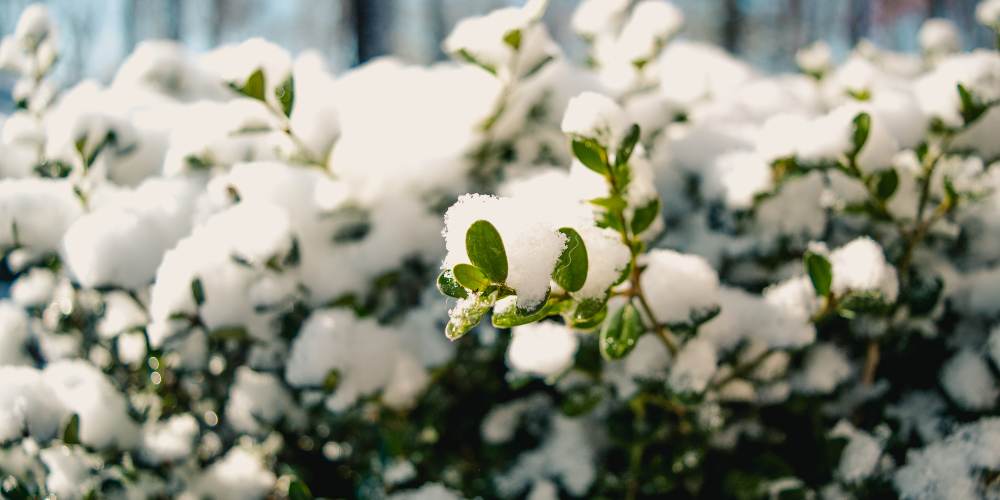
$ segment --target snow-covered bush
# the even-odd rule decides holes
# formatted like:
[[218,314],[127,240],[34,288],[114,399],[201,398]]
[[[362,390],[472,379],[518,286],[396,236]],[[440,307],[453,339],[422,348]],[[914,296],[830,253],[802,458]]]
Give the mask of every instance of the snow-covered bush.
[[[920,56],[889,53],[863,42],[839,66],[823,42],[799,50],[800,74],[765,75],[713,47],[675,39],[683,24],[682,12],[665,1],[585,0],[569,22],[590,47],[586,66],[568,60],[540,22],[547,2],[535,0],[460,22],[443,45],[456,61],[416,68],[387,57],[334,76],[315,52],[297,56],[259,38],[196,55],[167,40],[141,43],[108,85],[90,81],[60,90],[49,79],[60,43],[46,7],[32,5],[0,46],[0,68],[16,75],[16,112],[3,119],[0,137],[0,273],[11,281],[9,297],[0,300],[0,498],[506,498],[994,498],[1000,495],[1000,141],[1000,53],[984,50],[962,53],[954,25],[930,19],[919,34]],[[1000,31],[1000,5],[986,0],[975,13],[983,24]]]

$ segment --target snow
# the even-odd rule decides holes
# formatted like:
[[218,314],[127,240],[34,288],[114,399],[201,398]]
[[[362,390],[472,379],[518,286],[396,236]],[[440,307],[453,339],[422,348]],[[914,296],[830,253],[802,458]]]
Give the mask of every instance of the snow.
[[277,479],[273,472],[267,469],[259,456],[254,451],[235,446],[222,458],[209,466],[195,481],[190,490],[183,493],[182,498],[198,498],[209,497],[221,500],[257,499],[264,498],[272,489]]
[[140,450],[143,459],[155,464],[182,462],[192,455],[194,442],[199,430],[197,421],[191,414],[180,414],[168,418],[162,421],[147,424],[143,426]]
[[39,456],[47,471],[45,484],[50,492],[62,498],[81,498],[80,492],[94,487],[93,480],[90,476],[92,470],[98,467],[98,461],[88,457],[82,449],[59,445],[39,451]]
[[0,387],[0,442],[6,442],[20,437],[25,432],[40,442],[45,442],[58,436],[65,421],[69,417],[71,412],[57,396],[53,388],[48,385],[42,373],[34,368],[14,366],[0,366],[0,380],[4,380]]
[[841,420],[831,431],[831,436],[847,438],[847,444],[841,455],[837,473],[840,479],[847,483],[858,483],[870,477],[875,471],[883,452],[883,445],[878,439],[867,433],[854,427],[851,423]]
[[21,276],[11,285],[10,294],[12,300],[20,306],[25,308],[36,307],[42,307],[50,301],[57,285],[57,275],[51,270],[34,266]]
[[574,11],[570,22],[574,31],[584,37],[593,37],[600,34],[616,32],[624,21],[626,11],[629,5],[628,0],[583,0]]
[[702,188],[707,198],[721,199],[728,208],[735,210],[746,210],[751,208],[757,195],[765,193],[772,188],[772,174],[770,165],[759,155],[752,152],[741,151],[737,152],[726,153],[718,157],[710,168],[710,172]]
[[873,239],[866,237],[861,237],[852,241],[830,253],[829,260],[832,266],[833,280],[831,290],[836,294],[842,296],[851,291],[879,291],[887,302],[891,302],[895,300],[898,293],[898,284],[896,270],[887,263],[882,248]]
[[1000,391],[987,363],[980,355],[968,350],[962,350],[950,358],[941,369],[940,380],[943,388],[950,398],[964,409],[971,411],[985,411],[994,406]]
[[231,426],[239,431],[254,434],[259,434],[264,432],[286,414],[286,410],[293,405],[291,396],[278,377],[269,373],[257,372],[246,366],[240,366],[236,371],[235,384],[231,387],[226,409],[226,415]]
[[1000,456],[995,452],[1000,444],[1000,419],[992,417],[958,427],[945,439],[908,452],[906,462],[895,474],[894,482],[902,497],[920,500],[942,498],[961,500],[983,498],[984,494],[978,471],[994,469],[1000,465]]
[[28,365],[29,359],[26,348],[29,337],[29,328],[28,317],[22,309],[8,301],[0,301],[0,367],[11,365]]
[[[684,254],[670,250],[653,250],[646,255],[646,269],[641,276],[641,287],[650,299],[650,305],[657,320],[664,323],[686,323],[690,321],[692,314],[716,307],[719,302],[719,282],[715,271],[705,259],[696,255]],[[675,292],[679,290],[684,290],[683,295]]]
[[714,346],[706,340],[695,338],[685,344],[678,354],[670,369],[668,383],[673,390],[680,393],[699,393],[705,390],[717,367],[717,354]]
[[812,74],[817,74],[821,75],[827,72],[831,68],[832,62],[832,52],[829,44],[823,41],[817,41],[798,50],[795,55],[796,64],[805,72]]
[[918,36],[918,40],[922,51],[926,54],[936,56],[957,52],[961,49],[961,41],[958,30],[955,24],[946,19],[936,18],[932,18],[925,21],[921,26]]
[[982,0],[977,5],[975,15],[978,22],[997,31],[1000,26],[1000,1],[994,0]]
[[126,399],[100,370],[86,362],[77,360],[64,360],[49,364],[42,372],[46,383],[51,389],[57,401],[80,418],[80,439],[83,444],[99,449],[113,447],[128,449],[136,443],[138,436],[138,427],[128,414]]
[[39,251],[54,251],[58,249],[62,237],[66,230],[81,213],[81,208],[73,192],[73,188],[69,182],[61,180],[33,179],[0,179],[0,247],[9,247],[19,245]]
[[829,394],[854,373],[854,368],[842,350],[834,344],[824,342],[816,344],[808,350],[802,371],[792,380],[796,391],[808,394]]
[[549,282],[557,260],[566,245],[565,236],[549,226],[539,214],[544,212],[544,207],[531,200],[520,198],[500,198],[484,195],[464,195],[446,212],[444,236],[448,253],[444,260],[443,268],[451,268],[460,263],[469,263],[466,247],[466,231],[476,220],[486,220],[496,228],[503,242],[508,264],[508,273],[506,284],[517,292],[518,307],[530,308],[543,300],[549,287]]
[[546,377],[558,375],[572,366],[579,342],[577,334],[565,326],[552,322],[540,322],[516,327],[512,329],[512,336],[507,355],[509,365],[514,369],[521,372]]
[[561,129],[566,134],[595,140],[606,147],[609,153],[609,159],[613,158],[613,153],[631,124],[621,107],[607,96],[594,92],[584,92],[570,100],[561,123]]
[[[773,287],[763,296],[755,295],[742,290],[728,287],[721,287],[719,294],[720,314],[707,323],[699,331],[699,336],[711,341],[718,349],[730,350],[744,340],[762,341],[774,348],[799,347],[812,343],[816,337],[815,328],[808,322],[808,315],[782,305],[778,298],[778,292]],[[812,293],[811,289],[802,293]]]
[[597,472],[594,462],[596,452],[588,438],[588,430],[584,421],[577,419],[571,419],[557,415],[553,418],[552,429],[541,446],[521,455],[515,466],[494,481],[500,494],[513,495],[527,488],[538,480],[546,478],[558,479],[570,494],[578,496],[585,494],[595,479]]
[[416,489],[400,491],[387,497],[392,500],[460,500],[460,496],[452,490],[441,484],[437,483],[427,483]]
[[[383,401],[395,408],[407,408],[412,406],[429,381],[428,375],[422,364],[408,352],[403,349],[398,336],[391,330],[381,327],[372,320],[355,318],[351,313],[341,310],[319,310],[310,315],[292,344],[285,370],[285,379],[294,387],[321,387],[331,372],[337,373],[338,385],[325,404],[333,411],[340,411],[350,406],[360,397],[382,390]],[[387,361],[383,363],[371,363],[376,358]]]
[[[444,50],[450,54],[457,54],[461,51],[465,51],[479,62],[494,69],[499,77],[505,79],[515,78],[535,67],[543,60],[554,55],[558,49],[550,39],[544,25],[538,22],[543,12],[546,2],[534,0],[519,8],[513,7],[497,9],[483,16],[466,18],[458,22],[443,43]],[[519,47],[513,47],[505,40],[510,32],[519,32]]]

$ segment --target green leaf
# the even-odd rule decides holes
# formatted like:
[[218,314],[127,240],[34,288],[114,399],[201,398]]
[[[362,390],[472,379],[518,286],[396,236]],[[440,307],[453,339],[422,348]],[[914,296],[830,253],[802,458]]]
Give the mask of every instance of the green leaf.
[[331,393],[335,391],[342,379],[340,371],[336,369],[331,369],[327,374],[323,381],[323,388],[326,392]]
[[[472,265],[463,263],[456,265],[453,269],[452,274],[457,283],[461,285],[459,288],[464,295],[460,297],[445,292],[447,295],[458,298],[463,298],[467,295],[462,287],[475,291],[481,291],[491,284],[489,279],[480,269]],[[439,276],[439,288],[441,279]]]
[[520,49],[522,37],[521,29],[514,29],[507,32],[503,37],[504,44],[505,43],[515,51],[517,51]]
[[656,217],[660,212],[660,201],[657,196],[645,205],[636,209],[634,212],[631,223],[632,234],[638,235],[644,231],[655,221]]
[[960,113],[966,125],[975,121],[984,114],[987,108],[962,84],[958,82],[957,89],[960,99]]
[[589,203],[613,212],[622,212],[627,206],[627,202],[621,196],[613,195],[612,196],[588,200]]
[[607,155],[605,148],[595,141],[591,139],[578,137],[572,140],[572,150],[575,157],[584,165],[595,172],[602,175],[607,175],[609,170]]
[[599,344],[602,355],[607,359],[620,359],[629,353],[635,346],[639,338],[644,331],[638,312],[630,302],[616,311],[605,323],[600,333]]
[[445,334],[448,339],[453,341],[460,338],[477,325],[494,304],[496,300],[495,294],[479,295],[469,299],[467,303],[461,303],[450,311],[450,319],[445,329]]
[[196,305],[200,306],[204,304],[205,300],[205,294],[202,282],[201,282],[200,278],[195,278],[190,284],[192,296],[196,304]]
[[552,55],[548,55],[543,58],[539,60],[536,64],[528,69],[522,76],[523,79],[527,79],[535,75],[555,59]]
[[591,330],[601,325],[607,316],[607,311],[608,311],[606,302],[600,302],[600,307],[595,312],[588,316],[584,317],[574,317],[570,323],[571,327],[577,330]]
[[496,228],[486,220],[477,220],[469,228],[466,234],[466,250],[472,264],[479,268],[487,277],[496,282],[501,283],[508,277],[508,262],[502,239]]
[[210,338],[226,341],[230,340],[241,341],[248,339],[248,333],[245,327],[241,326],[224,326],[212,330],[209,334]]
[[832,267],[828,259],[824,256],[815,252],[807,251],[804,256],[804,264],[808,275],[818,296],[829,296],[832,283]]
[[461,299],[466,298],[468,294],[465,289],[457,280],[453,271],[446,269],[441,272],[437,279],[437,289],[443,294],[450,297]]
[[516,305],[516,301],[513,297],[506,300],[511,300],[513,304],[508,304],[504,307],[499,303],[494,309],[492,317],[492,324],[497,328],[508,328],[536,322],[550,315],[559,309],[559,302],[554,300],[548,300],[544,302],[538,307],[533,310],[524,310]]
[[627,133],[618,149],[616,154],[615,161],[616,165],[623,165],[628,162],[640,137],[640,128],[637,124],[633,124]]
[[261,101],[266,101],[265,92],[266,86],[265,77],[262,69],[258,68],[247,79],[243,86],[239,87],[233,86],[237,91],[246,96]]
[[299,479],[295,479],[290,482],[287,493],[289,500],[311,500],[313,497],[308,487]]
[[290,73],[288,77],[278,88],[275,89],[275,94],[282,107],[282,111],[286,117],[290,117],[291,115],[294,104],[294,81],[293,77]]
[[953,183],[952,179],[948,176],[944,176],[943,181],[943,185],[945,192],[944,202],[949,209],[953,207],[958,203],[960,195]]
[[80,420],[78,414],[74,413],[70,417],[64,426],[61,439],[65,445],[77,445],[81,443],[80,438]]
[[870,290],[866,291],[850,292],[841,300],[837,311],[842,317],[850,319],[859,314],[878,314],[886,312],[890,306],[882,292]]
[[87,157],[86,152],[86,135],[81,137],[77,138],[74,144],[75,149],[81,158],[85,161]]
[[497,71],[494,66],[484,63],[479,60],[474,56],[467,50],[464,48],[460,48],[455,54],[460,58],[466,62],[477,66],[496,76]]
[[889,168],[874,175],[874,186],[876,196],[881,200],[888,200],[897,190],[899,182],[899,178],[895,169]]
[[44,160],[33,168],[34,173],[40,177],[51,178],[66,178],[72,171],[72,166],[60,160]]
[[569,417],[576,417],[584,415],[593,410],[603,398],[604,390],[600,384],[590,383],[580,383],[574,385],[563,392],[560,404],[560,409],[563,414]]
[[852,152],[851,157],[857,156],[867,141],[870,132],[871,122],[871,117],[867,112],[862,112],[855,116],[853,120],[854,129],[852,136],[853,151]]
[[934,309],[940,300],[944,286],[944,280],[938,275],[930,275],[918,273],[915,268],[911,267],[909,273],[908,286],[901,290],[902,294],[902,302],[906,302],[911,316],[918,316],[930,314]]
[[559,228],[559,232],[566,236],[567,240],[566,246],[558,260],[553,275],[553,280],[567,291],[572,292],[580,290],[586,282],[588,271],[588,254],[584,241],[577,231],[569,227]]

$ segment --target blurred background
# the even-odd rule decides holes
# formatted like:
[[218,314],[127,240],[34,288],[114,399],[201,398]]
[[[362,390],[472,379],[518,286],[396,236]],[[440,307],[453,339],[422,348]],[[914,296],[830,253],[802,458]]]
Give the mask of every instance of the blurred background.
[[[176,39],[196,51],[261,35],[296,53],[313,47],[327,56],[334,71],[343,70],[377,56],[390,54],[418,64],[445,59],[439,44],[459,19],[507,5],[521,4],[525,0],[47,0],[61,31],[60,43],[63,56],[55,78],[64,85],[87,77],[108,82],[121,62],[141,40],[157,38]],[[861,38],[868,38],[882,48],[901,51],[917,51],[916,32],[927,17],[945,17],[958,24],[966,49],[992,43],[991,33],[974,21],[975,0],[672,0],[686,15],[686,27],[681,37],[719,44],[765,71],[793,70],[795,49],[817,39],[826,40],[840,57]],[[553,36],[573,58],[582,58],[583,44],[568,27],[577,0],[552,0],[545,19]],[[0,0],[0,32],[10,33],[28,0]],[[10,112],[10,75],[0,77],[0,112]]]

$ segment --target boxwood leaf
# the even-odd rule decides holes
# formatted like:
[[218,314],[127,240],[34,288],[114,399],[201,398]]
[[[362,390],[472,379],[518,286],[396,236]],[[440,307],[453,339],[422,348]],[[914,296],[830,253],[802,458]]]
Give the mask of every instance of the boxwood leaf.
[[235,90],[248,97],[261,101],[266,101],[265,92],[266,86],[265,77],[262,69],[258,68],[247,79],[245,83],[241,87],[233,86]]
[[477,220],[469,228],[466,234],[466,250],[472,264],[479,268],[488,278],[496,282],[502,282],[507,279],[508,269],[507,257],[502,239],[496,228],[486,220]]
[[640,128],[637,124],[633,124],[630,128],[623,140],[616,153],[615,162],[618,166],[624,164],[629,160],[640,137]]
[[824,256],[815,252],[807,251],[804,257],[804,264],[808,275],[818,296],[829,296],[832,283],[832,267],[828,259]]
[[476,291],[480,291],[486,288],[491,283],[488,277],[478,267],[465,263],[456,265],[453,269],[452,273],[456,281],[463,287]]
[[72,414],[63,428],[62,437],[63,443],[67,445],[75,445],[81,443],[79,433],[80,421],[78,413]]
[[607,359],[619,359],[625,356],[633,349],[644,330],[638,312],[630,302],[614,312],[604,325],[600,333],[599,344],[602,355]]
[[656,218],[660,211],[660,201],[658,197],[651,200],[645,205],[640,207],[635,210],[632,218],[631,225],[632,232],[637,235],[648,229]]
[[874,181],[875,192],[879,199],[886,200],[890,198],[895,192],[898,187],[899,179],[896,169],[890,168],[875,174]]
[[190,284],[192,296],[196,304],[199,306],[203,305],[205,301],[205,294],[202,282],[201,282],[200,278],[195,278]]
[[286,117],[290,117],[294,104],[294,80],[292,75],[290,74],[286,80],[277,88],[275,90],[275,94],[282,107],[282,111]]
[[558,230],[568,239],[566,245],[557,262],[553,275],[553,280],[567,291],[572,292],[580,290],[585,283],[588,273],[588,254],[584,241],[577,231],[567,226]]
[[573,138],[572,145],[572,150],[576,158],[585,166],[601,175],[607,175],[608,171],[607,151],[598,143],[590,138]]
[[467,297],[468,295],[465,289],[457,280],[453,271],[445,269],[441,272],[437,279],[437,285],[438,289],[441,293],[450,297],[462,299]]
[[862,112],[855,116],[853,120],[854,130],[853,129],[852,139],[853,147],[852,156],[856,156],[864,146],[867,141],[870,132],[871,122],[871,117],[868,113]]

